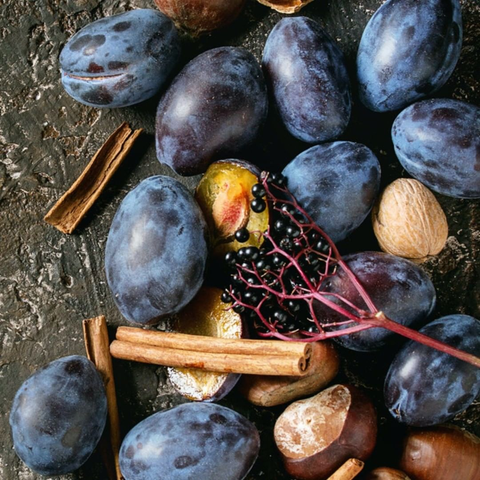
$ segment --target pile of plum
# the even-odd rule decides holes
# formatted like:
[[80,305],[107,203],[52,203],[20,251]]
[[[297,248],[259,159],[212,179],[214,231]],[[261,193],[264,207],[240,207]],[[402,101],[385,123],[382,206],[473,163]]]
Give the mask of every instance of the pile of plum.
[[[393,344],[396,331],[421,341],[415,330],[474,356],[480,356],[480,321],[467,315],[454,314],[431,321],[436,301],[435,288],[427,274],[414,262],[381,252],[359,252],[342,257],[335,243],[344,240],[366,220],[379,193],[381,172],[377,158],[366,145],[338,139],[345,133],[352,114],[352,88],[343,56],[335,41],[313,20],[300,16],[282,18],[267,37],[261,66],[250,52],[240,47],[221,47],[205,51],[185,65],[173,79],[181,58],[181,39],[172,20],[157,10],[134,10],[93,22],[71,38],[60,55],[62,85],[70,96],[91,107],[125,107],[145,101],[162,91],[156,118],[156,148],[158,160],[182,176],[203,175],[194,196],[174,175],[148,177],[126,196],[113,219],[105,250],[105,274],[116,305],[126,320],[146,327],[168,319],[189,305],[213,270],[226,307],[242,315],[251,335],[306,340],[331,338],[347,349],[369,353]],[[357,59],[357,81],[361,103],[375,112],[399,111],[392,130],[393,146],[401,164],[408,173],[439,194],[466,199],[480,198],[480,108],[457,100],[429,98],[445,84],[456,66],[462,43],[462,24],[459,0],[387,0],[371,18],[361,39]],[[148,417],[126,436],[120,454],[121,471],[127,480],[162,478],[242,479],[248,474],[260,450],[257,428],[240,414],[215,404],[191,403]],[[46,476],[65,473],[80,467],[95,448],[106,421],[105,391],[91,365],[79,357],[67,357],[52,363],[26,381],[15,397],[10,419],[17,454],[32,469]],[[447,421],[471,405],[480,391],[480,368],[411,340],[402,347],[392,363],[385,382],[385,404],[395,418],[410,426],[431,426]],[[259,141],[270,108],[276,112],[288,134],[307,147],[280,172],[263,172],[249,162],[237,160],[250,145]],[[390,319],[385,324],[374,323],[380,313]],[[181,443],[188,435],[190,448]]]

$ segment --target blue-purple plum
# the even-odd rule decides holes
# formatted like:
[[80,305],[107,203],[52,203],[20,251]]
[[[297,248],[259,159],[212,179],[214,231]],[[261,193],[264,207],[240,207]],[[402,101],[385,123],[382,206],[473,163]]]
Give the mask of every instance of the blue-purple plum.
[[351,108],[350,83],[343,55],[336,43],[318,23],[306,17],[288,17],[279,21],[268,36],[263,53],[262,65],[268,85],[271,91],[274,103],[287,130],[295,137],[307,143],[314,144],[338,138],[344,131],[349,123]]
[[23,383],[15,395],[10,414],[10,423],[15,451],[22,461],[35,472],[44,475],[60,475],[74,471],[86,462],[97,445],[105,426],[107,415],[107,400],[102,380],[93,363],[85,357],[75,355],[58,359],[38,370]]
[[[345,256],[344,260],[371,298],[375,306],[389,318],[398,323],[413,328],[417,327],[427,321],[436,304],[436,294],[434,286],[427,274],[419,267],[411,261],[382,252],[362,252]],[[348,349],[367,352],[380,350],[392,341],[396,334],[384,328],[376,327],[358,332],[336,337],[335,341]],[[360,308],[368,309],[344,270],[338,269],[337,273],[329,279],[325,291],[338,294]],[[330,323],[343,321],[347,319],[318,301],[315,305],[316,316],[322,321]],[[344,306],[339,300],[327,295],[327,298],[340,305]],[[331,331],[346,328],[347,326],[327,328]]]
[[392,127],[392,136],[395,152],[401,164],[409,174],[436,192],[448,196],[467,199],[480,198],[480,108],[458,100],[448,99],[431,99],[418,102],[404,109],[396,118]]
[[[394,359],[387,374],[384,387],[385,403],[390,412],[399,422],[418,427],[430,426],[446,422],[470,406],[480,392],[480,369],[468,363],[440,351],[410,340],[400,351]],[[473,355],[480,356],[480,321],[471,316],[460,314],[453,314],[438,319],[423,327],[420,332]]]
[[62,83],[67,93],[76,100],[88,106],[113,108],[133,105],[152,97],[164,87],[180,59],[180,40],[173,22],[159,11],[150,9],[137,9],[97,20],[84,27],[67,42],[60,55],[60,62]]
[[207,257],[206,224],[202,212],[190,192],[178,181],[170,177],[158,175],[145,179],[125,197],[113,219],[107,241],[105,255],[105,266],[107,281],[116,304],[123,316],[129,321],[144,324],[156,323],[164,317],[176,313],[194,297],[202,284]]
[[368,215],[379,192],[381,171],[378,160],[371,150],[362,144],[344,141],[338,141],[312,147],[298,155],[284,169],[282,173],[287,179],[289,189],[303,208],[334,242],[342,241],[363,222]]
[[241,480],[246,476],[258,456],[260,444],[259,434],[255,426],[243,416],[232,410],[214,403],[187,403],[168,410],[155,413],[138,424],[127,434],[121,446],[119,457],[121,472],[126,480],[147,480],[158,479],[181,480],[199,479],[220,480]]
[[366,26],[361,39],[357,55],[357,72],[360,99],[365,106],[373,111],[382,112],[398,110],[435,92],[445,84],[456,66],[461,51],[463,30],[460,5],[458,0],[388,0],[375,13]]
[[156,120],[156,148],[158,161],[172,168],[176,172],[185,176],[203,173],[213,161],[237,156],[242,150],[254,142],[266,118],[268,107],[268,101],[264,79],[261,69],[253,55],[245,49],[237,47],[219,47],[202,53],[189,62],[174,80],[163,96],[158,106]]

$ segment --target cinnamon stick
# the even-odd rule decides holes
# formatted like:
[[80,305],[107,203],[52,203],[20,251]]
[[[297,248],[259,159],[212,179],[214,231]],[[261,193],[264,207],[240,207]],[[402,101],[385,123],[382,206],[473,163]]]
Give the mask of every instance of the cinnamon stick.
[[135,141],[143,130],[139,129],[134,131],[124,122],[114,131],[93,157],[82,173],[74,183],[56,203],[45,216],[44,220],[64,233],[71,234],[106,186],[108,182],[129,152]]
[[115,339],[133,343],[140,343],[153,346],[171,348],[181,350],[192,350],[201,352],[235,354],[256,355],[277,355],[282,356],[286,355],[297,356],[304,359],[306,365],[312,354],[312,346],[310,343],[294,341],[239,339],[233,339],[196,335],[148,330],[132,327],[118,327]]
[[326,480],[352,480],[360,473],[364,466],[364,462],[358,459],[354,458],[350,458],[335,472]]
[[[262,375],[285,375],[289,376],[306,374],[310,366],[310,359],[303,356],[288,354],[265,354],[258,352],[254,354],[238,353],[233,348],[230,353],[214,353],[215,345],[224,340],[217,337],[203,337],[209,339],[209,350],[187,350],[183,348],[169,348],[149,345],[142,343],[135,343],[118,340],[113,341],[110,346],[111,355],[115,358],[159,365],[175,367],[197,368],[220,373],[242,373]],[[203,338],[199,343],[202,348],[205,344]],[[243,340],[231,340],[235,342],[243,342]],[[186,334],[169,334],[182,336]],[[177,345],[182,345],[180,340]],[[195,338],[200,336],[191,335]]]
[[110,442],[105,442],[101,445],[102,453],[110,480],[119,480],[123,479],[119,465],[119,451],[121,442],[118,411],[113,373],[112,362],[109,350],[109,340],[105,317],[100,316],[89,319],[83,321],[83,328],[85,345],[87,356],[95,365],[102,377],[105,387],[107,400],[109,431]]

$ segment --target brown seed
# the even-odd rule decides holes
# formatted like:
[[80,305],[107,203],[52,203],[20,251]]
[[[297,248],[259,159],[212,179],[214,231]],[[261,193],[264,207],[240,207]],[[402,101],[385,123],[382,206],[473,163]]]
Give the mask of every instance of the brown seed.
[[448,223],[442,208],[431,191],[418,181],[414,179],[397,179],[385,188],[376,203],[372,211],[372,220],[374,232],[382,250],[389,253],[406,258],[417,259],[422,259],[430,255],[436,255],[442,250],[446,242],[448,234]]

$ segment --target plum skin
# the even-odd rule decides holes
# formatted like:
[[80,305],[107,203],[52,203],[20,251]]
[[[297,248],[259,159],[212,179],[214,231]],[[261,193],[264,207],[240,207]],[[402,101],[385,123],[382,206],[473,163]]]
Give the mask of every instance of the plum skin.
[[360,100],[366,107],[374,111],[383,112],[400,109],[436,91],[444,85],[454,70],[461,51],[463,31],[460,5],[458,0],[431,0],[427,1],[407,0],[389,0],[378,9],[368,23],[361,38],[357,56],[357,72]]
[[[432,348],[410,341],[404,345],[393,361],[386,376],[384,387],[385,404],[394,418],[411,426],[420,427],[430,426],[446,422],[468,407],[480,393],[480,370],[476,367]],[[480,352],[480,321],[471,316],[460,314],[453,314],[437,319],[423,327],[420,332],[467,352],[478,356]]]
[[362,144],[345,141],[338,141],[312,147],[301,153],[290,162],[284,169],[282,173],[287,178],[289,189],[303,208],[334,242],[342,241],[363,222],[372,208],[380,187],[380,165],[376,157],[371,150]]
[[462,101],[450,99],[431,99],[418,102],[404,109],[397,117],[392,126],[392,138],[396,155],[407,172],[428,187],[440,194],[457,198],[474,199],[480,197],[480,108]]
[[272,93],[273,101],[287,130],[295,137],[307,143],[314,144],[337,138],[343,133],[349,122],[351,110],[350,83],[343,55],[333,39],[313,20],[306,17],[284,18],[278,22],[268,36],[263,53],[262,65],[268,85]]
[[253,55],[245,49],[237,47],[218,47],[202,53],[189,62],[175,78],[159,102],[156,118],[156,147],[157,157],[160,163],[167,165],[180,175],[188,176],[203,173],[212,162],[238,155],[245,148],[251,145],[257,137],[266,118],[268,107],[268,101],[264,79],[261,69]]
[[83,356],[74,355],[58,359],[38,370],[23,383],[15,395],[10,414],[10,423],[15,451],[24,463],[35,472],[44,475],[60,475],[74,471],[86,462],[98,443],[106,423],[107,413],[107,400],[102,380],[93,363]]
[[125,197],[112,222],[107,241],[105,253],[105,267],[108,284],[112,292],[115,303],[124,317],[129,321],[144,324],[156,323],[166,316],[177,312],[193,298],[201,286],[207,259],[206,224],[202,212],[190,192],[178,181],[170,177],[158,175],[145,179]]
[[114,108],[130,106],[141,102],[157,94],[166,83],[180,59],[180,40],[173,22],[161,12],[150,9],[137,9],[97,20],[84,27],[71,38],[62,50],[60,56],[61,78],[64,89],[74,99],[86,105],[101,108]]
[[[409,327],[415,327],[426,321],[431,314],[436,304],[436,294],[434,286],[427,274],[411,261],[384,252],[362,252],[345,256],[344,261],[356,276],[371,298],[376,307],[392,320]],[[337,343],[352,350],[366,352],[377,351],[384,347],[397,335],[384,328],[375,327],[366,330],[334,338]],[[341,295],[360,308],[366,308],[358,293],[344,272],[340,269],[331,279],[325,291],[330,291]],[[314,307],[318,318],[327,318],[332,322],[346,319],[319,302]]]
[[254,425],[243,416],[232,410],[214,403],[186,403],[170,409],[153,414],[135,426],[125,437],[121,446],[119,456],[120,468],[125,480],[150,480],[154,478],[167,478],[171,480],[180,480],[196,478],[205,479],[239,480],[245,477],[258,456],[260,445],[259,433]]

